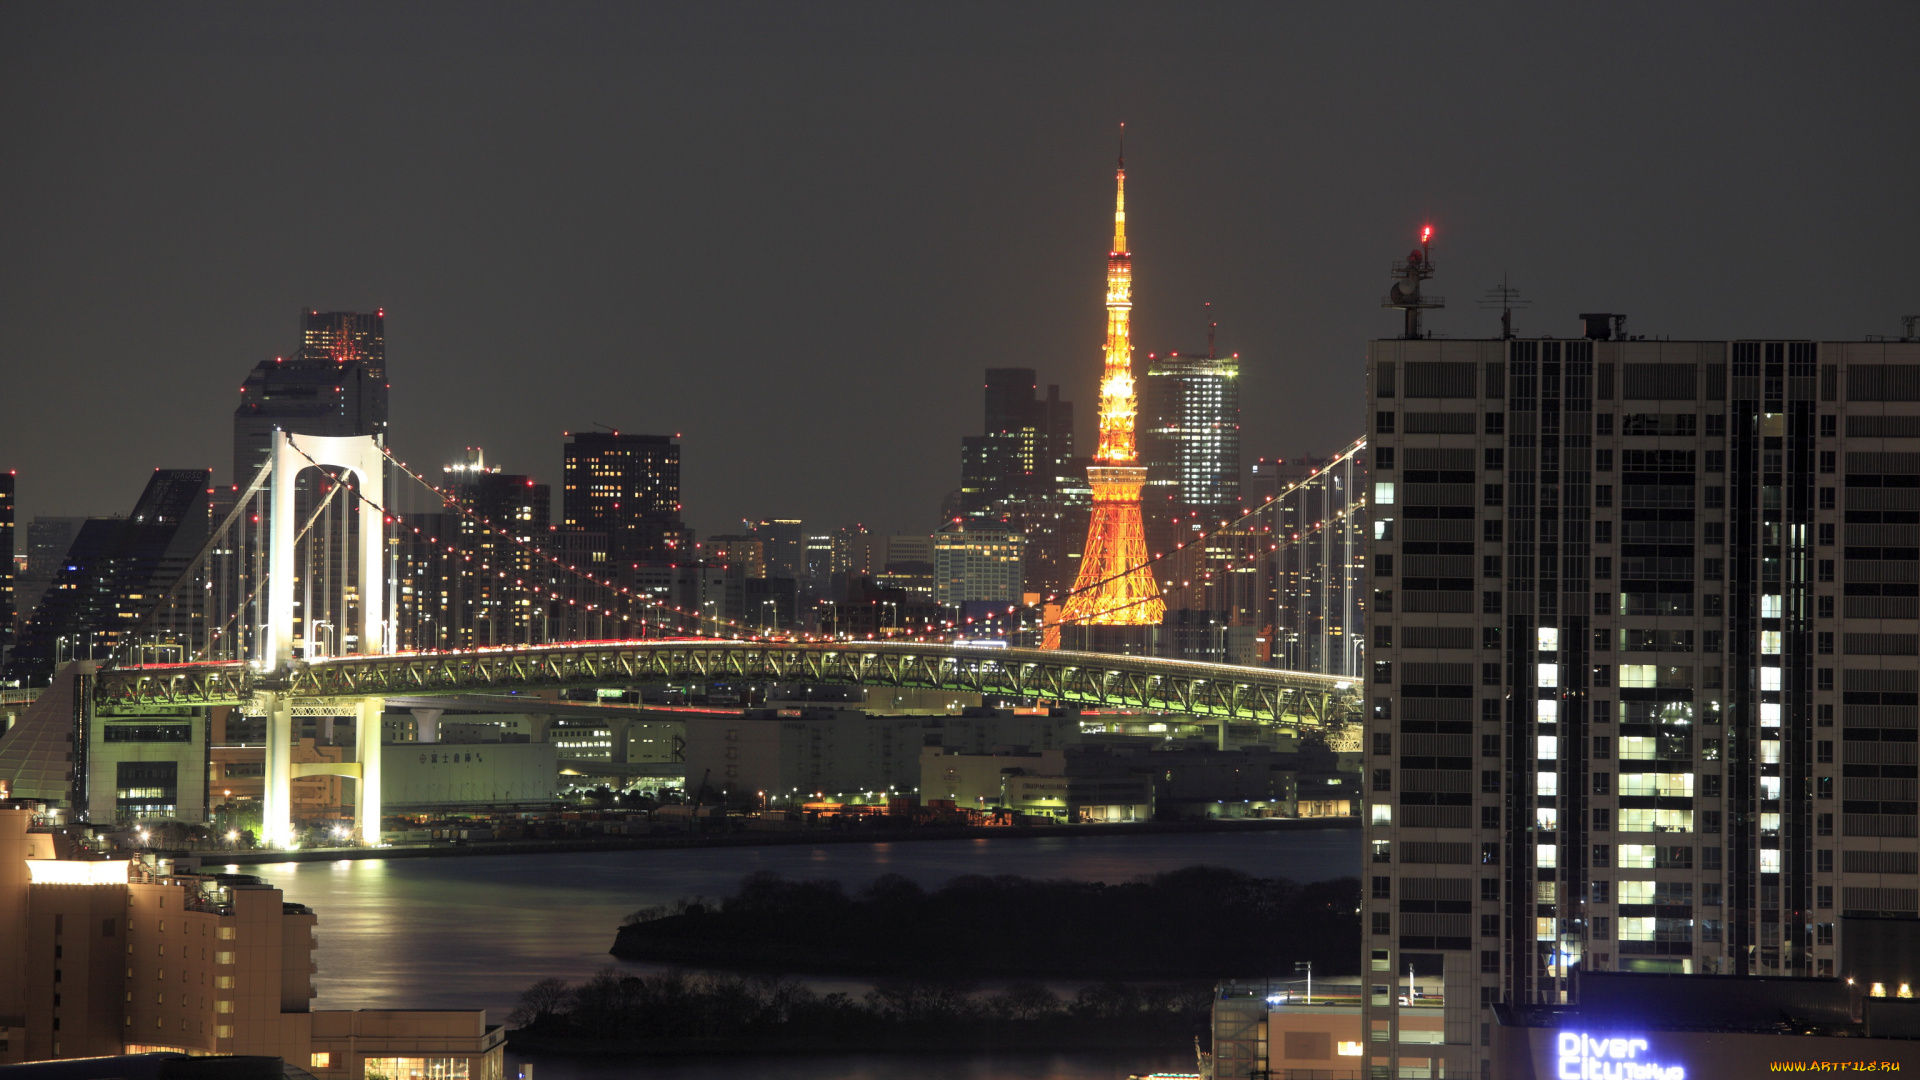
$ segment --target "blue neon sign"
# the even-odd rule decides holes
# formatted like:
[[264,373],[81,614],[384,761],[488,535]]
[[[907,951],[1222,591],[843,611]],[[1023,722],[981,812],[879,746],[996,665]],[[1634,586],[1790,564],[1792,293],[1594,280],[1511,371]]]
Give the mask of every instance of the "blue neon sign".
[[1584,1033],[1560,1032],[1557,1038],[1559,1080],[1686,1080],[1684,1066],[1661,1064],[1648,1060],[1649,1042],[1645,1038],[1615,1037],[1597,1038]]

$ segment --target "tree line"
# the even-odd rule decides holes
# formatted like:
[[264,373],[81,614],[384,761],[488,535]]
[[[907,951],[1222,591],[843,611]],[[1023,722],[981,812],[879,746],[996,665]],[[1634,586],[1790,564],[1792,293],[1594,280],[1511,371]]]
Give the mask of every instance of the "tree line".
[[1359,956],[1359,881],[1351,877],[1303,885],[1283,878],[1260,878],[1230,869],[1195,866],[1116,884],[1000,876],[963,876],[932,892],[899,875],[886,875],[852,896],[833,880],[790,880],[766,871],[745,877],[733,895],[717,902],[696,898],[634,912],[619,930],[612,953],[625,959],[784,971],[1138,979],[1255,977],[1290,972],[1297,961],[1310,961],[1323,974],[1353,973]]
[[1137,985],[1109,982],[1085,986],[1069,998],[1035,982],[1016,983],[986,994],[964,982],[938,979],[885,980],[859,998],[844,992],[821,993],[787,976],[673,972],[644,975],[624,974],[609,966],[577,985],[557,978],[542,979],[524,991],[508,1022],[523,1043],[529,1035],[550,1040],[726,1042],[729,1046],[859,1045],[901,1040],[917,1045],[1046,1042],[1075,1037],[1178,1045],[1205,1029],[1211,1001],[1211,984]]

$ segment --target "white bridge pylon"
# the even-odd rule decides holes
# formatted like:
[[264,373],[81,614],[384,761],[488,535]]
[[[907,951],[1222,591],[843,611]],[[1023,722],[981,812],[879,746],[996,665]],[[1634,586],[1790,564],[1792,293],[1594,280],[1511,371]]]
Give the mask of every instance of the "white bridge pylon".
[[[327,437],[295,434],[275,429],[271,452],[266,622],[260,653],[259,670],[271,676],[292,660],[297,531],[296,477],[305,467],[324,466],[347,470],[357,479],[360,538],[358,566],[358,626],[353,626],[358,654],[385,654],[385,603],[384,453],[374,436]],[[285,849],[294,841],[291,811],[292,700],[282,691],[266,691],[260,695],[266,716],[266,754],[262,828],[266,845]],[[357,768],[336,765],[329,770],[358,777],[355,830],[361,842],[373,847],[380,842],[381,806],[381,722],[385,699],[367,698],[354,703]],[[314,640],[310,624],[305,639],[310,650]]]

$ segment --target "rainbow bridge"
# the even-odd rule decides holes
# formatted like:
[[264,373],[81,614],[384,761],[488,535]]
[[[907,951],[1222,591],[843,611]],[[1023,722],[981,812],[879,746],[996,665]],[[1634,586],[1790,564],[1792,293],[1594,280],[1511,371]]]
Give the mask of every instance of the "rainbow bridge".
[[1361,689],[1353,678],[1245,666],[1054,650],[986,647],[950,643],[757,641],[645,639],[427,653],[349,655],[311,661],[292,661],[269,673],[239,662],[102,668],[93,680],[93,707],[101,715],[156,706],[247,705],[258,695],[282,696],[300,705],[346,704],[373,698],[615,687],[640,683],[722,679],[853,684],[905,688],[927,688],[1042,700],[1064,706],[1167,712],[1197,717],[1308,728],[1335,727],[1359,717]]

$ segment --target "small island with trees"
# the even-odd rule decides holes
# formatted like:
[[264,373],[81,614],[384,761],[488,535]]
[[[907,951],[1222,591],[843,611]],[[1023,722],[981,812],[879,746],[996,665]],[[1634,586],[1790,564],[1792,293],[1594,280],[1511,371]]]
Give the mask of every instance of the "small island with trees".
[[[1359,885],[1352,877],[1306,885],[1198,865],[1119,884],[963,876],[932,892],[899,875],[884,876],[853,896],[831,881],[789,880],[768,872],[751,875],[725,900],[688,899],[635,912],[619,929],[612,952],[621,959],[673,963],[672,970],[641,975],[608,967],[579,985],[548,978],[528,988],[510,1019],[514,1045],[528,1051],[642,1054],[781,1051],[1166,1048],[1205,1034],[1215,980],[1290,972],[1299,960],[1326,974],[1350,973],[1358,953]],[[877,981],[864,995],[819,992],[792,974],[868,976]],[[1076,992],[1059,985],[1085,980]],[[975,980],[997,984],[984,992]]]
[[1353,877],[1303,885],[1284,879],[1254,877],[1234,870],[1195,866],[1119,884],[1000,876],[962,876],[931,892],[899,875],[882,876],[857,895],[847,895],[836,881],[790,880],[765,872],[745,877],[734,895],[716,904],[695,900],[635,912],[619,930],[611,951],[616,957],[708,967],[870,975],[938,973],[970,976],[1165,979],[1255,977],[1292,969],[1295,961],[1311,961],[1323,972],[1349,971],[1357,954],[1359,885]]

